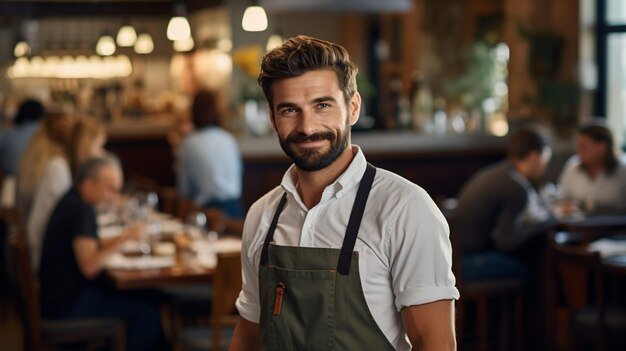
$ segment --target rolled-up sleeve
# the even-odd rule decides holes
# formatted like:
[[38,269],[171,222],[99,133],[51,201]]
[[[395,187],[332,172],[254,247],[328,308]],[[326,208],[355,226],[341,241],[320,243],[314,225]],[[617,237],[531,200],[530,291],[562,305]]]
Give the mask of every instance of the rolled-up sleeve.
[[398,206],[386,229],[393,287],[395,295],[395,303],[398,311],[404,307],[429,303],[440,300],[459,299],[459,293],[455,285],[455,278],[452,272],[452,250],[449,238],[449,227],[444,217],[431,199],[423,190],[414,195],[404,199],[402,203]]

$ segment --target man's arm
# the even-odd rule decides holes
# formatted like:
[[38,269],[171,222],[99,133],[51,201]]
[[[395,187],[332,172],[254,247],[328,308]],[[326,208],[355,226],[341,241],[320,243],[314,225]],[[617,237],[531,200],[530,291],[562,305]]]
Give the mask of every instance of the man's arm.
[[401,310],[401,313],[405,329],[414,350],[426,351],[435,350],[456,350],[456,342],[454,326],[454,306],[452,300],[441,300],[430,303],[406,307]]
[[110,256],[118,250],[123,243],[131,239],[137,239],[143,234],[143,229],[137,226],[133,226],[126,229],[121,235],[107,240],[100,245],[98,239],[86,236],[77,236],[73,241],[73,248],[78,266],[82,274],[88,279],[92,279],[96,277],[104,267],[107,260]]
[[251,322],[242,317],[239,317],[232,338],[229,351],[256,351],[260,349],[260,331],[259,324]]

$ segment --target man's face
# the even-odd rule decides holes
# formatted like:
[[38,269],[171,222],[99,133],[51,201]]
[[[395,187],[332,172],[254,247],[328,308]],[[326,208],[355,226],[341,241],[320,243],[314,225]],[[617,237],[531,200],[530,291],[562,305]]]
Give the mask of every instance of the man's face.
[[595,141],[589,137],[583,134],[578,134],[576,138],[576,151],[579,157],[582,164],[587,166],[591,165],[600,164],[603,162],[606,152],[607,152],[605,143]]
[[109,166],[104,166],[99,169],[96,177],[86,180],[89,184],[91,202],[95,205],[106,203],[113,201],[121,189],[122,185],[122,177],[121,172],[117,167]]
[[316,171],[324,168],[333,163],[346,149],[350,142],[350,126],[357,121],[360,105],[360,97],[358,93],[354,94],[347,107],[335,73],[331,70],[314,70],[297,77],[276,81],[273,85],[273,109],[271,113],[272,124],[277,133],[281,146],[285,152],[294,162],[299,169],[305,171]]

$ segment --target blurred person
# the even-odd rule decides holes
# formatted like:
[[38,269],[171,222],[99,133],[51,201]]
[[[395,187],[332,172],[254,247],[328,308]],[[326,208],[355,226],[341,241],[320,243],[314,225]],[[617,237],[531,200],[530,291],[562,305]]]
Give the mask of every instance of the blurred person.
[[361,149],[351,142],[351,128],[358,120],[361,102],[356,84],[357,68],[344,48],[336,44],[306,36],[296,36],[266,54],[263,59],[259,81],[268,102],[271,122],[282,148],[294,163],[286,172],[280,185],[255,202],[246,217],[241,251],[243,287],[236,304],[240,314],[231,343],[231,350],[254,350],[321,349],[331,345],[340,350],[455,350],[453,299],[459,298],[451,268],[451,249],[446,220],[428,194],[420,187],[395,174],[369,165]]
[[106,154],[104,148],[107,138],[106,126],[99,119],[86,117],[78,119],[72,131],[71,138],[71,145],[69,154],[72,172],[74,175],[83,162],[92,157],[98,156],[102,156]]
[[244,214],[243,206],[241,202],[243,164],[238,145],[234,137],[220,126],[224,115],[224,109],[216,92],[210,91],[199,91],[194,97],[191,108],[192,119],[195,130],[185,137],[179,151],[178,190],[182,196],[193,201],[202,208],[217,208],[232,218],[242,218]]
[[23,153],[32,137],[40,126],[40,121],[44,114],[44,106],[38,100],[28,99],[23,102],[20,106],[15,117],[14,122],[15,128],[5,133],[0,141],[0,170],[5,176],[10,175],[15,175],[18,170],[20,160]]
[[469,179],[459,193],[457,206],[453,215],[458,243],[462,252],[461,267],[463,278],[467,281],[487,279],[512,278],[526,279],[528,275],[528,267],[517,259],[512,254],[537,236],[543,234],[554,225],[555,221],[549,209],[535,189],[545,170],[551,156],[551,147],[546,137],[538,130],[531,127],[521,127],[509,137],[507,148],[507,159],[499,163],[488,166]]
[[596,123],[583,126],[578,130],[576,137],[576,154],[566,164],[559,178],[559,197],[561,201],[558,207],[561,213],[567,214],[582,211],[587,214],[626,214],[626,165],[620,161],[615,152],[612,133],[606,126]]
[[18,213],[26,228],[32,263],[35,270],[39,266],[39,261],[45,228],[51,213],[58,200],[71,187],[72,179],[68,155],[70,145],[71,133],[75,120],[72,116],[64,115],[49,115],[44,118],[41,127],[35,134],[29,143],[21,159],[17,180],[18,184],[17,205]]
[[124,319],[128,322],[127,337],[127,350],[157,350],[162,338],[162,330],[158,308],[149,303],[106,288],[100,275],[108,259],[128,240],[137,240],[145,235],[143,228],[135,225],[125,228],[119,236],[106,239],[98,239],[95,207],[114,200],[122,187],[122,176],[118,160],[110,157],[96,157],[88,160],[81,165],[76,175],[75,186],[65,193],[54,209],[46,228],[39,272],[41,287],[41,309],[43,317],[53,319],[64,319],[98,317],[110,317]]

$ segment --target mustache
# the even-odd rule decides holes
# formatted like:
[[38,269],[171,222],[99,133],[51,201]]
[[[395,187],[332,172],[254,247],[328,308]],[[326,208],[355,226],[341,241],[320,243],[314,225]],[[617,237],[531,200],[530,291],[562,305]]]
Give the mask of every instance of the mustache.
[[288,136],[285,140],[286,143],[291,143],[310,142],[324,140],[328,140],[332,141],[335,139],[335,135],[331,132],[324,132],[320,133],[317,133],[309,135],[298,133],[292,134]]

